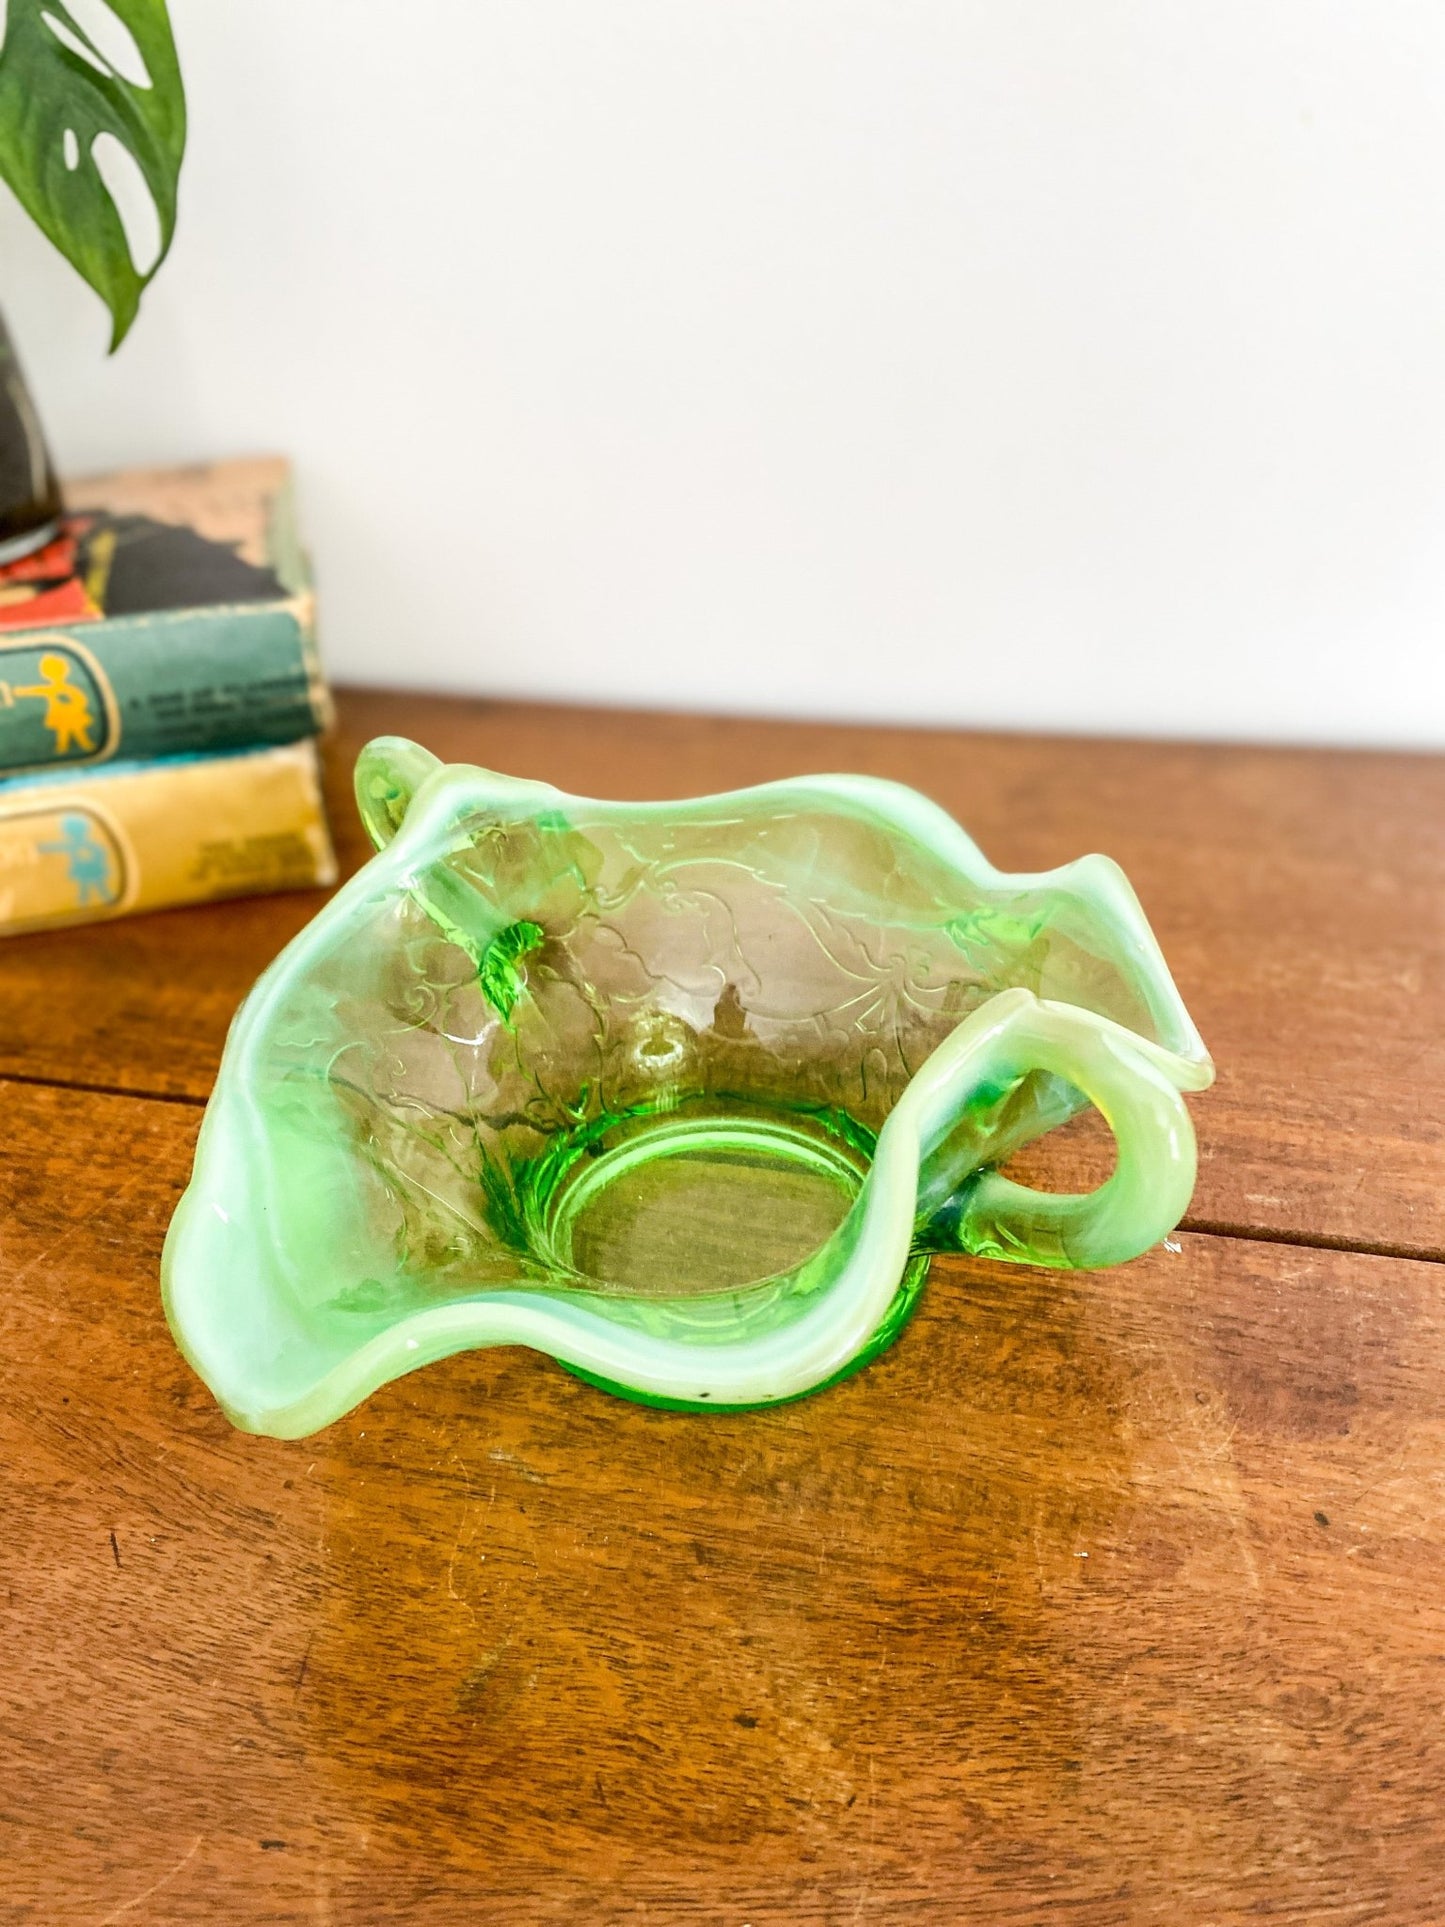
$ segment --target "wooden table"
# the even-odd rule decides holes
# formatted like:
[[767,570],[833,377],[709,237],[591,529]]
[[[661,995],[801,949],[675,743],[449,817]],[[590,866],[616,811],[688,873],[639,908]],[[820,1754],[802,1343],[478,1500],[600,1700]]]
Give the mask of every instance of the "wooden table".
[[[1104,1275],[1053,1275],[965,1260],[940,1261],[914,1326],[872,1370],[815,1400],[757,1416],[677,1416],[615,1402],[523,1351],[463,1355],[389,1387],[315,1440],[286,1444],[233,1433],[173,1349],[157,1302],[156,1263],[233,1007],[320,897],[283,897],[9,942],[0,953],[0,1059],[7,1119],[1,1227],[0,1919],[38,1923],[363,1922],[993,1923],[1440,1922],[1445,1898],[1445,759],[1126,744],[615,714],[364,693],[347,696],[331,765],[345,863],[363,856],[345,788],[356,744],[382,729],[415,735],[438,751],[604,794],[671,796],[834,767],[908,779],[954,810],[1004,868],[1039,868],[1101,846],[1130,871],[1221,1072],[1197,1106],[1202,1180],[1179,1245]],[[1060,1184],[1098,1164],[1099,1146],[1079,1132],[1036,1155],[1031,1175]]]

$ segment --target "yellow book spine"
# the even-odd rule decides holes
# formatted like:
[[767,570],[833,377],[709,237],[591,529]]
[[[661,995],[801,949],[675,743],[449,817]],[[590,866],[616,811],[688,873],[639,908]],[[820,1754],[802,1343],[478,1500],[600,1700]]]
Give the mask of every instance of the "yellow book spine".
[[305,739],[283,747],[216,757],[110,766],[108,771],[68,780],[57,777],[0,785],[0,936],[215,899],[332,884],[336,865],[323,807],[319,761],[314,743]]

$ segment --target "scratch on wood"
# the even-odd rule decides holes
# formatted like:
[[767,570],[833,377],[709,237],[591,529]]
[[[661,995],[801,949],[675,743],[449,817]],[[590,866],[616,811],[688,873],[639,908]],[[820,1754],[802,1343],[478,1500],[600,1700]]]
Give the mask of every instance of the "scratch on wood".
[[204,1836],[197,1836],[191,1845],[174,1866],[137,1896],[115,1908],[98,1923],[98,1927],[111,1927],[111,1923],[119,1920],[156,1894],[178,1875],[199,1850]]
[[122,1564],[118,1546],[116,1531],[112,1528],[108,1534],[116,1568],[120,1568]]
[[[37,1251],[35,1255],[10,1276],[7,1283],[7,1290],[13,1291],[16,1286],[52,1259],[61,1248],[78,1233],[80,1227],[72,1226]],[[107,1194],[93,1209],[96,1213],[117,1203],[148,1176],[146,1169],[142,1168],[123,1181],[113,1192]]]
[[[476,1507],[476,1492],[469,1464],[454,1450],[449,1458],[460,1468],[466,1491],[454,1541],[446,1571],[447,1592],[452,1600],[464,1606],[475,1621],[476,1609],[468,1598],[458,1591],[455,1582],[457,1564],[463,1550],[463,1540]],[[488,1509],[495,1503],[496,1486],[493,1481],[486,1502]],[[484,1562],[485,1554],[479,1556]]]
[[308,1637],[307,1643],[299,1664],[293,1692],[293,1698],[298,1697],[304,1685],[308,1671],[310,1654],[315,1637],[314,1632]]
[[456,1590],[455,1577],[458,1559],[462,1551],[462,1542],[469,1520],[469,1510],[464,1507],[448,1563],[446,1574],[447,1591],[452,1600],[462,1605],[475,1617],[475,1609],[468,1598]]
[[856,1899],[853,1919],[855,1923],[863,1921],[870,1894],[876,1834],[875,1787],[875,1758],[871,1752],[868,1756],[868,1785],[866,1803],[867,1830],[861,1881]]
[[1261,1591],[1261,1579],[1250,1538],[1246,1499],[1233,1449],[1233,1441],[1239,1428],[1236,1420],[1223,1429],[1211,1413],[1188,1399],[1179,1372],[1167,1364],[1164,1371],[1173,1389],[1178,1412],[1182,1414],[1192,1438],[1193,1452],[1189,1451],[1182,1437],[1171,1440],[1184,1476],[1202,1495],[1214,1498],[1220,1503],[1230,1537],[1252,1591]]

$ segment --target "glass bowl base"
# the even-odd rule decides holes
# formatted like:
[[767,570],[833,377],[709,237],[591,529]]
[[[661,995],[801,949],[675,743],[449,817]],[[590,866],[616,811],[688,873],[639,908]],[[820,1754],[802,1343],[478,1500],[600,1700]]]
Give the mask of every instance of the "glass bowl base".
[[600,1137],[594,1128],[581,1135],[570,1157],[558,1158],[534,1235],[539,1254],[603,1291],[644,1298],[692,1298],[745,1290],[796,1269],[838,1229],[861,1188],[865,1168],[846,1145],[811,1121],[689,1107],[683,1111],[626,1120]]

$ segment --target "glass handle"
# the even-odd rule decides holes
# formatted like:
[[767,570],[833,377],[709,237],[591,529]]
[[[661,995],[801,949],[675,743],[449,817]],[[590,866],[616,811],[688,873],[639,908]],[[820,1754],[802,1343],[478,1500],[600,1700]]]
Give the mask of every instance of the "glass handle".
[[924,1069],[925,1074],[954,1047],[955,1064],[944,1064],[924,1115],[922,1136],[937,1143],[957,1114],[961,1078],[971,1093],[983,1088],[995,1091],[1031,1071],[1050,1071],[1078,1088],[1104,1116],[1117,1142],[1117,1168],[1103,1184],[1088,1194],[1039,1192],[986,1167],[970,1176],[930,1219],[925,1243],[934,1250],[960,1250],[993,1258],[1064,1268],[1096,1268],[1132,1259],[1168,1235],[1187,1209],[1196,1176],[1196,1138],[1182,1096],[1142,1043],[1120,1026],[1076,1006],[1047,1002],[1019,989],[995,998],[955,1033]]
[[369,742],[360,753],[355,769],[354,784],[358,811],[370,839],[377,849],[383,848],[394,838],[417,789],[442,764],[435,755],[408,739],[399,737],[379,737]]
[[[513,1009],[527,982],[519,961],[544,940],[540,925],[529,919],[508,919],[473,883],[441,862],[430,862],[405,879],[403,888],[443,936],[463,950],[477,968],[482,991],[509,1029]],[[354,782],[357,805],[364,826],[376,849],[383,849],[396,837],[419,789],[443,765],[435,755],[406,737],[380,737],[368,742],[357,759]]]

